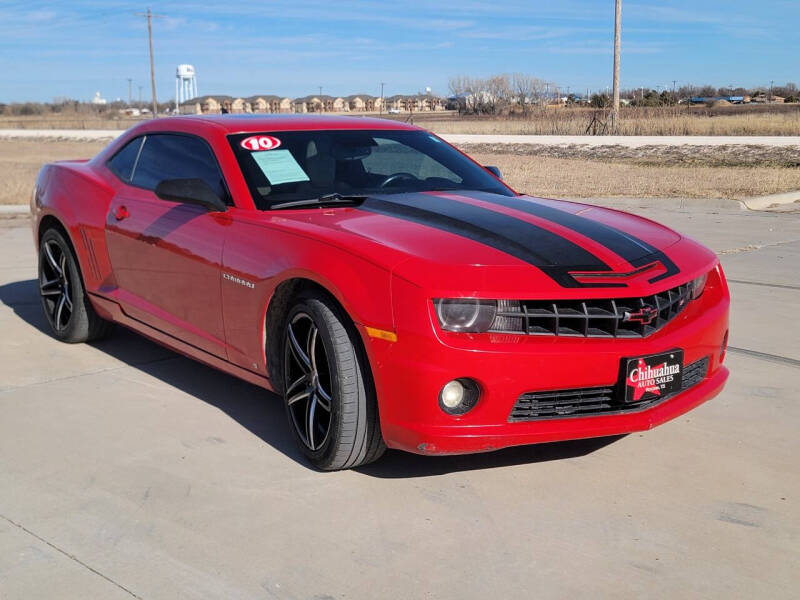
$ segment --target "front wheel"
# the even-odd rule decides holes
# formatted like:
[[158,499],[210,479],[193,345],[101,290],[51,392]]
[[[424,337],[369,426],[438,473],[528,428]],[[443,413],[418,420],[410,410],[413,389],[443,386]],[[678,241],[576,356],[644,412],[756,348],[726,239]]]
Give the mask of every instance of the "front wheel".
[[288,419],[296,439],[304,453],[317,468],[329,471],[356,467],[377,460],[386,449],[381,435],[374,389],[366,361],[354,328],[333,303],[321,295],[311,294],[298,299],[289,311],[284,328],[283,376],[283,392]]

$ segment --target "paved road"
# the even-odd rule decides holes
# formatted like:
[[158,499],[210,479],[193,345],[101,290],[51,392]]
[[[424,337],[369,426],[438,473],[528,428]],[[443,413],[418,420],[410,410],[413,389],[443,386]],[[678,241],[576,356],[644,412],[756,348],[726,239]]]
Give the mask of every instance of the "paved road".
[[769,213],[633,202],[630,206],[708,243],[721,254],[733,291],[731,381],[724,394],[685,416],[648,433],[621,438],[547,445],[469,457],[427,458],[391,452],[379,464],[357,471],[321,475],[308,468],[292,445],[278,400],[258,389],[182,358],[124,330],[98,345],[67,346],[47,337],[37,300],[31,234],[16,221],[0,222],[0,598],[123,599],[227,598],[562,598],[566,597],[795,598],[800,580],[800,435],[800,352],[797,310],[800,303],[800,213]]
[[[626,147],[659,146],[679,146],[683,145],[700,146],[743,145],[772,146],[800,146],[800,136],[582,136],[475,134],[442,134],[443,138],[452,144],[496,144],[500,143],[546,145],[622,146]],[[106,140],[115,138],[124,132],[115,130],[44,129],[0,129],[0,139],[58,138],[80,140]]]
[[754,145],[758,146],[795,147],[800,146],[800,136],[595,136],[513,135],[491,134],[442,134],[443,139],[453,144],[522,144],[567,146],[571,145],[598,146],[620,146],[632,148],[648,146],[680,146],[684,145],[699,146]]

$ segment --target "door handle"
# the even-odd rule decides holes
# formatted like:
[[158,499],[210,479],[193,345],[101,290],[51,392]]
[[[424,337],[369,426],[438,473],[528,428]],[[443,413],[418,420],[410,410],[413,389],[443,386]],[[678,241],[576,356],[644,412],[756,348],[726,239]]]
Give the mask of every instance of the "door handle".
[[124,220],[130,216],[128,209],[124,205],[120,205],[115,209],[114,215],[117,221]]

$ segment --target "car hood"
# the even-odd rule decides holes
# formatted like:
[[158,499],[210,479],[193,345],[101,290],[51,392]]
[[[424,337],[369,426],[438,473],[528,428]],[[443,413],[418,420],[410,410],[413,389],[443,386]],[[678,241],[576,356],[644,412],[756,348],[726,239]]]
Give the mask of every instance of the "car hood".
[[[389,267],[398,275],[414,283],[442,290],[482,293],[490,289],[499,294],[524,287],[531,291],[555,288],[566,290],[597,290],[661,284],[686,271],[694,272],[706,267],[716,258],[710,251],[655,222],[627,213],[579,203],[520,196],[513,197],[482,192],[460,191],[371,195],[359,207],[318,211],[293,211],[296,217],[282,216],[302,221],[319,235],[325,230],[353,250]],[[677,253],[671,249],[683,246]]]

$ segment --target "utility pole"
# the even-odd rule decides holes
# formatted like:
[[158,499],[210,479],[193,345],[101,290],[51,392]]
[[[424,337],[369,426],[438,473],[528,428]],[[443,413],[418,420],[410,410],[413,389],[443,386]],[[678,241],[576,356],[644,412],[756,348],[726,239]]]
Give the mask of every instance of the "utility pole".
[[615,0],[615,21],[614,44],[613,75],[613,102],[611,118],[611,133],[616,134],[618,129],[620,98],[619,87],[620,65],[621,35],[621,6],[622,0]]
[[381,88],[381,92],[380,97],[381,100],[380,105],[380,113],[378,114],[382,115],[383,113],[384,99],[384,90],[385,82],[381,82],[380,84]]
[[129,94],[128,95],[128,102],[129,108],[132,104],[132,78],[127,78],[128,84],[129,84],[128,89]]
[[140,112],[141,112],[142,106],[142,86],[138,84],[138,103]]
[[164,15],[158,15],[152,14],[149,6],[146,13],[136,13],[137,16],[147,17],[149,50],[152,96],[153,112],[153,118],[155,118],[158,112],[156,90],[154,67],[154,60],[152,36],[152,18],[164,18]]
[[320,112],[323,112],[325,109],[324,101],[322,97],[322,91],[323,87],[322,86],[318,86],[319,92],[320,108]]
[[770,85],[770,91],[768,101],[769,102],[771,103],[773,100],[773,94],[774,80],[771,80]]

